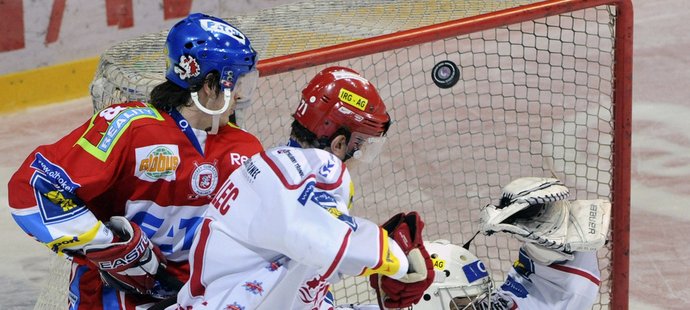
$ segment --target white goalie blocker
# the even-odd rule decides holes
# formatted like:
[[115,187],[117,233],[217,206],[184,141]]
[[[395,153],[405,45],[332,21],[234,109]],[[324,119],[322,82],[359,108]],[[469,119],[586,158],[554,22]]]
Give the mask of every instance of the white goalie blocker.
[[491,292],[493,285],[491,279],[484,263],[468,250],[447,240],[438,240],[431,242],[425,242],[425,246],[433,261],[436,274],[434,282],[427,290],[420,301],[411,309],[415,310],[455,310],[474,309],[473,302],[481,299]]

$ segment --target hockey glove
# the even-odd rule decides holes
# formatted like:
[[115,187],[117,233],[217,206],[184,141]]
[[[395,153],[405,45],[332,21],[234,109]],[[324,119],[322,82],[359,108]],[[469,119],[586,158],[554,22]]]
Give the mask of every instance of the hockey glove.
[[150,294],[156,283],[155,277],[159,267],[163,268],[166,261],[159,249],[148,238],[141,230],[138,225],[121,216],[115,216],[106,224],[116,237],[114,241],[108,244],[88,245],[84,247],[85,257],[98,268],[103,282],[107,285],[124,292],[143,294]]
[[424,223],[416,212],[411,212],[407,214],[401,213],[394,216],[381,226],[400,247],[407,257],[409,264],[409,269],[406,275],[397,280],[384,275],[376,274],[370,276],[370,284],[376,291],[379,305],[382,309],[393,308],[405,308],[417,303],[434,280],[433,264],[423,244],[422,233]]
[[[480,229],[484,234],[489,235],[495,232],[503,232],[508,233],[527,243],[533,243],[526,248],[527,253],[533,252],[536,257],[545,257],[546,261],[559,258],[563,260],[571,259],[573,251],[593,251],[603,246],[607,236],[610,217],[610,203],[605,200],[567,201],[569,191],[560,181],[550,178],[527,177],[518,179],[510,183],[504,188],[501,200],[498,206],[490,205],[481,210]],[[556,251],[552,254],[543,251]]]

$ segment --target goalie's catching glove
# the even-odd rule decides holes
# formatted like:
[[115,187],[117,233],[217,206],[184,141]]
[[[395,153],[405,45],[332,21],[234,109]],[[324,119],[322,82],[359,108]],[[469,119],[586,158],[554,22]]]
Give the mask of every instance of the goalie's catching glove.
[[430,257],[423,244],[422,233],[424,224],[417,212],[411,212],[407,214],[398,213],[381,226],[399,246],[407,257],[409,264],[409,269],[407,274],[398,280],[379,274],[370,275],[370,284],[376,292],[379,305],[382,309],[394,308],[393,309],[410,307],[419,301],[428,287],[432,284],[435,275]]
[[113,216],[106,225],[117,238],[110,244],[86,245],[84,249],[84,256],[98,268],[103,282],[107,285],[124,292],[143,294],[150,294],[156,283],[155,277],[159,267],[163,268],[166,261],[159,249],[148,238],[141,230],[139,226],[120,216]]
[[604,245],[608,232],[610,220],[610,202],[602,199],[596,200],[583,200],[567,201],[569,191],[561,182],[553,178],[524,177],[515,180],[504,187],[502,197],[498,206],[490,205],[481,210],[480,229],[486,236],[496,232],[508,233],[527,243],[525,249],[532,258],[544,263],[549,263],[555,261],[572,259],[572,253],[576,251],[595,251]]

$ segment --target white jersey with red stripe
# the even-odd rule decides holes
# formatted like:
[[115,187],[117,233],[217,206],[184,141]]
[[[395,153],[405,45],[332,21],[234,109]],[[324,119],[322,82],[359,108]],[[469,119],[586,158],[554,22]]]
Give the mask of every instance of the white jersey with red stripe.
[[345,275],[365,275],[377,272],[399,278],[407,272],[408,262],[400,249],[379,226],[368,220],[349,215],[354,189],[348,170],[338,158],[324,150],[278,147],[253,156],[225,182],[212,202],[196,235],[190,256],[192,268],[190,279],[178,294],[178,309],[292,309],[333,309],[329,286]]
[[593,304],[596,300],[600,283],[600,275],[596,252],[576,252],[573,259],[563,263],[544,265],[534,261],[521,249],[519,257],[515,262],[505,281],[492,296],[492,298],[483,300],[480,309],[525,309],[536,310],[569,309],[578,310],[591,309]]

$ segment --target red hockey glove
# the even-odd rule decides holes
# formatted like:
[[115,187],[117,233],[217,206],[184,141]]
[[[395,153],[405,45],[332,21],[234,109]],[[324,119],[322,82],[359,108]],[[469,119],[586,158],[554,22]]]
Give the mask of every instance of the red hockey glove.
[[424,224],[417,212],[411,212],[407,214],[401,213],[394,216],[381,226],[400,247],[407,257],[409,264],[408,274],[397,280],[389,277],[377,274],[370,276],[370,284],[376,291],[380,308],[405,308],[417,303],[434,280],[433,264],[423,244],[422,233]]
[[89,245],[84,247],[85,257],[98,267],[102,279],[104,283],[118,290],[132,293],[149,294],[156,283],[155,276],[160,265],[164,265],[166,261],[159,249],[148,238],[141,230],[139,226],[120,216],[115,216],[106,224],[117,238],[114,242],[109,244]]

